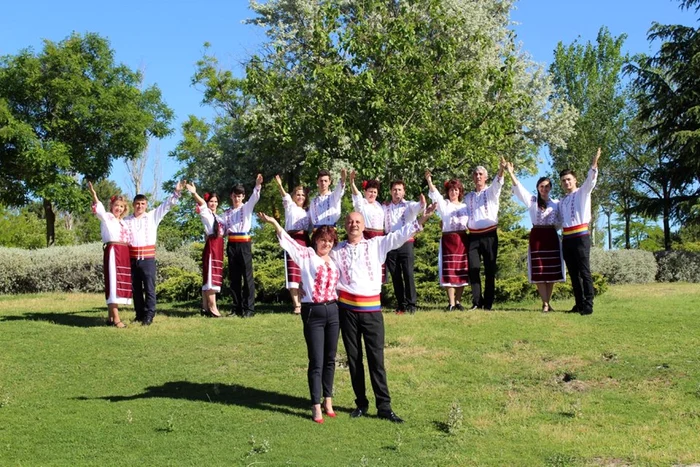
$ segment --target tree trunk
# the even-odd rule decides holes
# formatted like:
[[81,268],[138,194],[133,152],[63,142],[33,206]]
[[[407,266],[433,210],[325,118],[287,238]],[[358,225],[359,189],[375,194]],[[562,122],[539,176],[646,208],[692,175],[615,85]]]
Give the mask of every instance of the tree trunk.
[[631,214],[629,213],[625,213],[624,218],[625,216],[625,249],[628,249],[627,250],[631,249],[630,234]]
[[611,216],[612,212],[606,212],[607,219],[607,223],[608,243],[608,250],[612,250],[612,235],[611,220]]
[[44,214],[46,221],[46,235],[47,247],[53,246],[55,243],[55,214],[53,210],[51,200],[43,199]]
[[664,240],[664,249],[667,251],[671,251],[670,219],[670,203],[671,203],[669,190],[666,190],[664,186],[663,220]]

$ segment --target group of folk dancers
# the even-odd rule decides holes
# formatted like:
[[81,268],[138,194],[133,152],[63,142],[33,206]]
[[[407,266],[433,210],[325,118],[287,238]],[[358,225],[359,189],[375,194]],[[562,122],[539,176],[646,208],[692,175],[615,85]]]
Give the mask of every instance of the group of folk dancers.
[[[339,242],[335,226],[341,215],[341,202],[348,173],[343,169],[337,186],[332,192],[330,172],[322,169],[317,176],[318,195],[309,201],[303,187],[296,187],[291,194],[286,193],[278,176],[274,178],[282,198],[285,212],[284,228],[271,216],[258,212],[259,221],[273,225],[286,256],[287,285],[291,294],[295,312],[301,315],[309,362],[307,375],[314,423],[324,423],[323,414],[335,418],[332,401],[337,343],[341,329],[356,405],[350,417],[363,417],[368,411],[363,355],[363,341],[378,417],[402,424],[403,420],[392,411],[384,363],[384,326],[380,300],[385,265],[391,275],[400,312],[416,312],[416,295],[413,274],[413,237],[435,211],[443,221],[439,258],[440,284],[446,288],[450,310],[463,310],[461,299],[465,285],[471,285],[472,309],[491,309],[494,303],[499,199],[506,169],[512,178],[514,195],[527,206],[533,224],[528,247],[528,278],[537,285],[544,311],[553,311],[550,302],[554,283],[564,281],[563,258],[571,277],[576,303],[572,311],[586,316],[593,312],[593,286],[589,263],[590,245],[591,194],[597,179],[599,148],[585,182],[579,187],[571,169],[560,172],[560,181],[566,196],[560,201],[550,198],[551,182],[546,176],[537,181],[537,195],[531,195],[516,178],[513,165],[502,159],[492,184],[487,186],[488,172],[482,165],[472,171],[475,190],[465,195],[461,181],[453,178],[444,183],[444,197],[434,185],[430,171],[425,172],[432,204],[428,206],[422,193],[418,202],[404,201],[405,185],[400,179],[391,183],[391,203],[378,203],[379,182],[363,182],[364,197],[355,184],[355,172],[350,173],[354,210],[345,219],[346,241]],[[133,294],[136,319],[149,326],[155,315],[155,249],[157,226],[185,188],[194,196],[207,238],[203,254],[202,315],[221,318],[215,299],[222,286],[224,235],[228,238],[227,248],[234,314],[247,318],[254,313],[254,290],[250,231],[255,204],[259,199],[263,179],[259,173],[252,195],[246,203],[244,186],[237,185],[230,192],[232,207],[217,215],[219,195],[207,192],[200,198],[193,184],[179,181],[172,196],[155,210],[147,211],[147,199],[139,194],[133,200],[134,214],[125,217],[129,207],[122,196],[112,197],[107,213],[90,184],[94,213],[100,218],[104,252],[105,288],[110,324],[123,328],[117,305],[130,303]],[[485,285],[482,293],[480,273],[481,261],[484,265]],[[561,227],[564,233],[561,243],[556,229]]]

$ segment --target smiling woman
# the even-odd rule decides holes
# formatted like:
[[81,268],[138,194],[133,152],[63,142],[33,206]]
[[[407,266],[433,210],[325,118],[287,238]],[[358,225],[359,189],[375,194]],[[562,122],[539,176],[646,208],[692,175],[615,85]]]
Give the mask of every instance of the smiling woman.
[[339,334],[339,320],[336,287],[339,277],[338,268],[329,255],[331,250],[337,243],[337,233],[333,227],[324,225],[316,229],[311,239],[311,247],[302,246],[289,235],[274,218],[261,212],[258,216],[261,221],[271,224],[275,228],[280,244],[301,270],[301,315],[309,358],[308,373],[308,381],[311,398],[313,422],[323,423],[322,408],[319,402],[323,393],[323,410],[330,417],[335,417],[332,404],[332,400],[336,353]]

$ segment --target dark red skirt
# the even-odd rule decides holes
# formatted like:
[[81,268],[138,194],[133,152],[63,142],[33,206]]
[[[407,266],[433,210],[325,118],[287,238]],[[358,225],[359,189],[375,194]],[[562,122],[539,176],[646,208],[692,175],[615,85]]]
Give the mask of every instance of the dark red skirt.
[[468,239],[466,231],[456,231],[454,232],[443,232],[441,240],[439,261],[440,265],[440,285],[450,287],[460,287],[468,284]]
[[[369,239],[385,235],[384,231],[376,230],[370,230],[366,229],[362,232],[365,239]],[[382,267],[382,283],[386,283],[387,281],[386,266],[383,262]]]
[[130,304],[132,296],[131,267],[131,263],[128,245],[124,243],[110,243],[104,244],[103,264],[103,268],[105,283],[105,295],[107,304]]
[[220,292],[223,278],[224,239],[223,237],[208,236],[206,241],[202,256],[203,278],[203,291],[212,290]]
[[563,260],[560,241],[555,228],[551,226],[545,227],[534,226],[529,235],[528,260],[528,278],[531,283],[562,282],[565,280]]
[[[286,288],[299,288],[302,279],[301,276],[301,272],[299,267],[289,256],[285,251],[286,273]],[[306,247],[310,246],[310,241],[308,233],[305,231],[289,231],[287,232],[292,239],[302,246]]]

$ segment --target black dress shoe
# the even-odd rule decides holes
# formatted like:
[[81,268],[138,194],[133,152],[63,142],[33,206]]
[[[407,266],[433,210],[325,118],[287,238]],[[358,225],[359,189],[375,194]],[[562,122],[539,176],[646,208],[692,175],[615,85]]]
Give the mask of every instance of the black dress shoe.
[[388,420],[394,423],[404,423],[404,420],[402,419],[392,411],[390,410],[380,410],[377,414],[378,418]]
[[351,412],[350,417],[353,418],[358,418],[363,416],[367,414],[368,408],[369,407],[357,407]]
[[472,305],[470,309],[469,307],[469,311],[474,311],[479,309],[480,307],[477,305]]
[[455,308],[460,311],[464,311],[464,308],[461,303],[456,303]]
[[582,315],[591,315],[593,313],[593,309],[587,309],[585,310],[580,311],[581,316]]
[[150,326],[152,323],[152,319],[144,319],[141,323],[142,326]]
[[579,313],[579,310],[577,306],[576,305],[570,310],[564,312],[566,313]]
[[408,306],[406,312],[407,310],[407,313],[411,314],[415,314],[416,310],[416,309],[417,308],[413,307]]
[[446,311],[451,312],[451,311],[455,311],[456,309],[457,308],[453,305],[448,305],[448,308],[447,306]]

